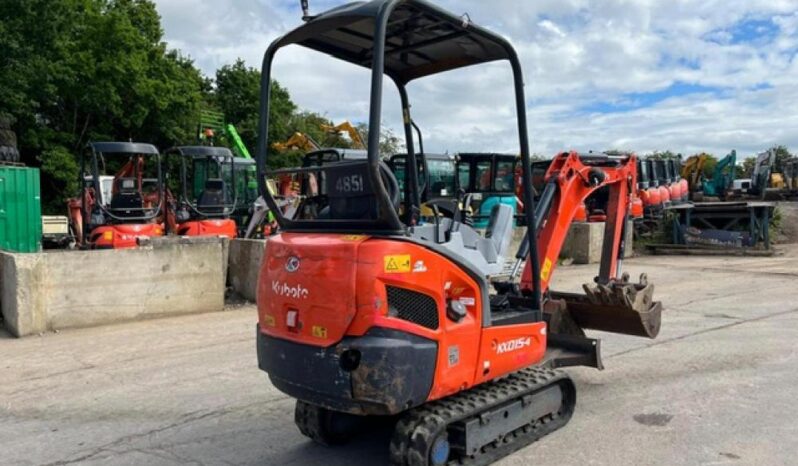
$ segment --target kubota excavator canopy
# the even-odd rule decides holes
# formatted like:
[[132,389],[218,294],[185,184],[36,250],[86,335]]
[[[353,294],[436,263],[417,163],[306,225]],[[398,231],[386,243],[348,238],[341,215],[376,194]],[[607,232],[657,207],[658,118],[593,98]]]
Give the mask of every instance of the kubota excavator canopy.
[[384,8],[394,7],[387,20],[384,60],[384,72],[398,82],[404,84],[414,79],[433,74],[466,66],[508,58],[514,53],[508,42],[500,36],[473,24],[469,20],[455,16],[422,0],[374,0],[369,2],[353,2],[328,11],[311,19],[305,24],[290,32],[277,41],[277,47],[293,44],[298,44],[360,66],[371,67],[375,42],[375,22],[379,19]]

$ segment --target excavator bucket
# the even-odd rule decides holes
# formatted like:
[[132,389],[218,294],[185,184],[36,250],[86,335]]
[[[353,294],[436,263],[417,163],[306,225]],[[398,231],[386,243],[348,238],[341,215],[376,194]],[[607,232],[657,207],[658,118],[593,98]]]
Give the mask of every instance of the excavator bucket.
[[639,283],[630,283],[626,274],[619,280],[613,280],[606,284],[583,284],[584,294],[556,292],[551,293],[551,299],[563,301],[572,321],[580,328],[651,338],[655,338],[660,331],[662,304],[653,300],[654,284],[648,284],[646,274],[641,275]]

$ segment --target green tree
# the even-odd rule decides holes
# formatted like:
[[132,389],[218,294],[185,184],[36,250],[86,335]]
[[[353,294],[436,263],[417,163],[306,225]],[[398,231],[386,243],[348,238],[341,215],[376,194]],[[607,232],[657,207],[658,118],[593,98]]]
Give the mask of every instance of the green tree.
[[775,152],[775,157],[774,172],[783,173],[784,171],[785,162],[793,157],[785,145],[778,145],[770,148],[770,150]]
[[752,178],[754,168],[756,164],[756,157],[752,156],[743,159],[742,166],[739,173],[737,177],[740,178]]
[[[250,148],[256,148],[257,140],[257,129],[259,117],[260,87],[260,71],[251,67],[247,67],[243,60],[238,59],[231,65],[226,65],[216,71],[215,88],[212,99],[224,114],[226,121],[235,125],[244,143]],[[273,80],[271,84],[270,95],[271,95],[269,116],[269,141],[282,141],[295,131],[290,128],[293,115],[297,108],[290,98],[288,91],[277,82]]]
[[203,82],[201,74],[189,60],[170,50],[163,44],[160,19],[153,3],[148,0],[4,0],[0,5],[0,75],[4,81],[0,89],[0,113],[7,113],[15,117],[21,155],[24,162],[42,167],[43,204],[46,212],[63,212],[65,198],[75,194],[78,175],[77,155],[89,140],[137,140],[163,146],[191,140],[192,126],[196,123]]
[[[394,154],[403,152],[405,149],[404,138],[400,137],[389,128],[382,127],[380,133],[379,153],[383,157],[388,157]],[[367,123],[361,123],[356,125],[357,129],[363,136],[364,140],[368,143],[369,128]],[[417,152],[419,147],[414,147]]]

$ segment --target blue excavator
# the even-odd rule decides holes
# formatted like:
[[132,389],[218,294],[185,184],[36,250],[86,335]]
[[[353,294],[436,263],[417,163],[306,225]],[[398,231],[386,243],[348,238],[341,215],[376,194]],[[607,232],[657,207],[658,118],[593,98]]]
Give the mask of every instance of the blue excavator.
[[712,179],[702,179],[702,189],[704,196],[708,196],[717,197],[721,199],[725,199],[727,192],[731,188],[736,175],[736,150],[732,150],[729,154],[722,159],[718,161],[713,170]]

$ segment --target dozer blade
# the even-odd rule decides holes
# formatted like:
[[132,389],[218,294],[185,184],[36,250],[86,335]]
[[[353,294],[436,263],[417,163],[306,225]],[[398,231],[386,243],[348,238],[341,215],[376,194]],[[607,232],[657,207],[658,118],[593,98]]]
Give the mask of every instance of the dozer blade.
[[612,281],[607,284],[583,285],[585,294],[551,292],[551,298],[564,301],[568,312],[573,320],[579,327],[584,328],[642,337],[655,338],[660,331],[662,304],[653,300],[654,284],[648,284],[646,274],[641,275],[639,283],[629,283],[627,274],[621,279]]

